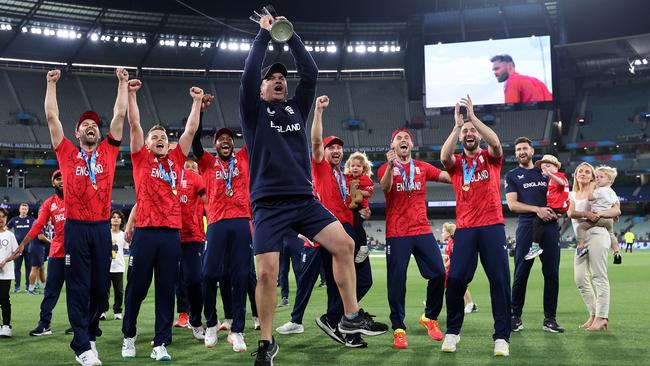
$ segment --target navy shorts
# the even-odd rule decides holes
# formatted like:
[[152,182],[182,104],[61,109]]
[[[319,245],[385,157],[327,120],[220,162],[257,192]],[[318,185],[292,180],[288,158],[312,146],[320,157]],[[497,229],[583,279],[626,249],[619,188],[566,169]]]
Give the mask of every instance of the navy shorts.
[[283,240],[290,228],[311,240],[328,225],[336,221],[336,217],[317,200],[309,195],[304,197],[290,198],[271,197],[254,202],[252,207],[253,219],[253,248],[255,254],[270,252],[281,252],[283,245]]
[[46,248],[44,244],[38,243],[32,243],[31,245],[30,256],[30,262],[32,267],[42,267],[44,264],[45,250]]

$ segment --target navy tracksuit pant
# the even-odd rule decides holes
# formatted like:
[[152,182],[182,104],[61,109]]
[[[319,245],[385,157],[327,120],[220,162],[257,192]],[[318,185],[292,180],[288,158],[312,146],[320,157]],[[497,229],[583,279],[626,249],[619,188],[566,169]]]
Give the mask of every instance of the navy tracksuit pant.
[[23,253],[14,259],[15,289],[20,289],[21,279],[21,267],[24,262],[25,265],[25,288],[27,291],[29,284],[29,276],[31,271],[30,254],[30,249],[31,243],[28,243],[25,247]]
[[222,220],[209,225],[207,233],[207,247],[204,258],[202,274],[204,282],[204,311],[206,319],[207,327],[217,326],[218,321],[216,307],[216,296],[219,282],[227,276],[230,280],[230,286],[232,297],[233,317],[232,332],[243,332],[245,324],[245,313],[247,289],[249,281],[252,252],[252,239],[249,218],[235,218]]
[[390,317],[393,329],[407,329],[404,322],[405,316],[405,307],[407,272],[411,256],[413,255],[422,277],[428,280],[425,313],[426,318],[437,320],[442,308],[444,292],[445,269],[437,242],[433,234],[425,234],[413,236],[387,238],[386,244],[388,298],[390,309]]
[[[220,293],[224,312],[224,319],[232,319],[232,290],[229,277],[227,276],[219,282]],[[258,315],[256,304],[255,292],[257,283],[254,258],[251,254],[251,260],[249,277],[248,281],[247,292],[250,304],[252,317],[257,317]]]
[[[176,290],[177,304],[185,303],[177,307],[178,312],[187,312],[190,316],[190,325],[193,327],[199,327],[203,324],[201,320],[203,305],[202,268],[203,249],[204,245],[202,242],[186,242],[181,244],[181,256],[177,288]],[[183,294],[180,297],[179,292]],[[185,306],[184,310],[181,306]]]
[[54,258],[50,257],[48,260],[47,275],[47,280],[44,292],[44,296],[40,308],[40,317],[38,325],[46,329],[50,327],[52,316],[52,312],[58,301],[65,279],[65,273],[64,258]]
[[454,238],[454,249],[451,256],[446,293],[447,315],[447,334],[460,334],[464,318],[464,301],[463,297],[468,285],[472,280],[476,270],[479,256],[490,285],[490,292],[495,331],[492,339],[502,339],[509,341],[511,329],[511,296],[509,263],[504,226],[503,224],[478,227],[457,229]]
[[74,336],[70,344],[77,356],[90,349],[90,341],[95,341],[97,336],[102,335],[99,326],[99,319],[108,296],[107,291],[109,280],[112,244],[109,223],[105,221],[90,222],[67,219],[64,226],[64,237],[66,298],[69,321],[74,332]]
[[[559,277],[560,251],[559,240],[560,236],[559,227],[556,220],[543,225],[543,237],[539,246],[544,250],[539,257],[542,264],[542,271],[544,278],[544,292],[543,297],[544,315],[545,319],[555,319],[557,307],[559,288]],[[527,284],[531,269],[535,260],[525,260],[525,256],[528,252],[532,243],[532,220],[524,221],[520,219],[516,233],[515,263],[514,278],[512,288],[512,315],[521,317],[524,306]]]
[[288,277],[290,264],[292,265],[294,276],[297,283],[298,274],[300,270],[300,265],[302,249],[304,245],[304,241],[297,237],[297,233],[294,235],[288,236],[284,238],[280,260],[279,277],[279,282],[281,289],[281,298],[289,298],[289,281]]
[[147,295],[153,276],[155,277],[155,331],[153,347],[172,344],[172,327],[174,316],[174,310],[175,284],[178,276],[181,247],[179,229],[153,227],[135,228],[130,250],[129,267],[127,275],[127,280],[124,315],[122,330],[124,337],[133,338],[137,333],[137,319],[142,303]]

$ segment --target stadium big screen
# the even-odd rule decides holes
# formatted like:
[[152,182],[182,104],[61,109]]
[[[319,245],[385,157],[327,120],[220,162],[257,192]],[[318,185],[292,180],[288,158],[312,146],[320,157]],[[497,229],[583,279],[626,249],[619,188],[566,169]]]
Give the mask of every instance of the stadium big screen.
[[425,108],[437,108],[453,106],[462,97],[469,93],[476,105],[552,101],[552,84],[550,44],[550,36],[532,36],[530,37],[444,44],[440,43],[425,45]]

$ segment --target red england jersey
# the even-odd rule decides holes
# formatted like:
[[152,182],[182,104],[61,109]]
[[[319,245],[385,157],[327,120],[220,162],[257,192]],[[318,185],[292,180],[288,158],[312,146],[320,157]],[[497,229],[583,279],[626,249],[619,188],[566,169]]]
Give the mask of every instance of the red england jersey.
[[54,229],[54,235],[50,244],[49,257],[56,258],[64,258],[64,226],[66,217],[64,200],[60,198],[56,193],[44,201],[40,208],[38,217],[34,224],[27,234],[31,238],[36,239],[48,222],[52,221]]
[[226,219],[237,218],[251,218],[251,213],[249,187],[249,155],[245,146],[234,155],[233,169],[231,182],[233,194],[231,197],[227,195],[226,183],[229,172],[230,163],[208,153],[204,153],[197,161],[202,178],[203,177],[208,197],[208,202],[207,215],[209,224]]
[[[89,174],[89,169],[79,147],[74,146],[70,140],[64,137],[55,151],[61,172],[65,191],[64,199],[68,214],[66,218],[83,221],[102,221],[109,220],[111,209],[111,196],[117,157],[119,150],[119,141],[114,140],[110,135],[99,144],[96,149],[96,161],[94,170],[96,179],[96,190],[93,186]],[[91,161],[94,152],[86,152]]]
[[[352,211],[348,206],[350,201],[349,192],[349,187],[346,181],[346,198],[344,202],[340,187],[336,179],[332,166],[324,158],[320,163],[316,163],[312,158],[312,173],[314,188],[324,206],[342,223],[346,223],[353,225],[354,220]],[[345,177],[341,168],[342,178]]]
[[449,259],[453,251],[453,248],[454,242],[452,238],[449,238],[447,242],[445,250],[445,254],[447,257]]
[[361,208],[366,208],[369,206],[368,203],[369,196],[370,198],[374,192],[374,184],[371,178],[364,174],[357,178],[356,178],[349,174],[345,175],[346,181],[348,188],[349,193],[350,181],[358,179],[359,181],[358,189],[367,192],[371,195],[364,198],[359,206]]
[[184,168],[181,174],[180,185],[178,191],[181,205],[182,225],[180,235],[182,243],[193,242],[203,242],[205,237],[203,226],[203,202],[200,197],[204,195],[206,190],[203,180],[199,175],[192,171]]
[[[395,165],[392,172],[393,180],[390,192],[385,193],[386,203],[386,238],[413,236],[432,233],[427,217],[426,206],[426,181],[437,181],[441,172],[439,169],[426,162],[417,161],[413,159],[415,172],[414,173],[413,185],[410,191],[407,191],[408,182],[410,178],[410,163],[403,164],[405,172],[408,181],[404,182],[400,168]],[[388,166],[388,163],[384,163],[379,169],[378,176],[383,177]]]
[[506,82],[504,93],[505,93],[505,103],[524,103],[533,102],[552,101],[552,95],[544,83],[534,77],[522,75],[513,71],[509,76]]
[[549,178],[549,182],[547,192],[547,206],[553,209],[556,213],[563,214],[567,212],[569,207],[569,195],[570,189],[568,180],[564,173],[558,172],[553,174],[560,178],[564,181],[564,185],[561,185],[551,178]]
[[[455,154],[455,165],[448,169],[456,195],[456,212],[457,228],[465,228],[486,226],[504,223],[500,193],[500,174],[502,163],[502,157],[496,158],[490,156],[487,149],[483,149],[475,155],[476,167],[468,191],[462,190],[463,181],[462,154]],[[472,158],[466,157],[468,169],[472,166]]]
[[158,158],[144,146],[140,150],[131,154],[136,192],[136,228],[149,227],[164,227],[176,229],[181,229],[182,226],[180,196],[173,193],[171,183],[164,180],[164,173],[160,171],[160,166],[176,184],[176,190],[180,188],[181,173],[186,157],[178,146],[172,150],[164,157]]

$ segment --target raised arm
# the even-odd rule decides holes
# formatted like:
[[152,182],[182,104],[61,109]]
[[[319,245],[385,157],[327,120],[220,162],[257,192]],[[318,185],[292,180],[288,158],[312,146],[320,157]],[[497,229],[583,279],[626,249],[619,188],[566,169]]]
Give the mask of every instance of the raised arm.
[[312,156],[313,160],[317,163],[319,163],[323,160],[324,156],[323,136],[322,131],[323,131],[322,124],[322,116],[324,111],[329,105],[329,97],[324,95],[317,98],[316,103],[311,130]]
[[128,100],[128,83],[129,75],[128,71],[122,68],[116,69],[116,74],[119,81],[117,95],[113,111],[113,117],[110,126],[110,133],[115,141],[121,141],[123,136],[123,130],[124,120],[127,112]]
[[243,74],[241,79],[240,92],[240,118],[243,123],[255,123],[257,118],[253,118],[260,101],[260,95],[261,69],[263,64],[268,43],[272,39],[269,32],[272,19],[271,15],[260,18],[260,29],[252,44],[251,49],[245,61]]
[[137,91],[141,88],[142,84],[140,80],[135,79],[128,81],[128,121],[130,128],[130,146],[131,154],[140,151],[144,145],[144,136],[140,121],[140,116],[137,101]]
[[44,106],[45,110],[45,114],[51,137],[52,144],[54,149],[58,147],[64,136],[64,131],[59,116],[59,109],[58,109],[56,85],[61,75],[61,70],[52,70],[47,73],[47,86]]
[[204,93],[202,89],[198,87],[190,87],[189,93],[193,100],[191,110],[186,123],[185,129],[179,140],[179,146],[186,157],[189,153],[193,139],[198,129],[199,121]]
[[316,85],[318,74],[318,68],[314,60],[311,55],[307,50],[300,37],[294,32],[293,36],[289,40],[287,44],[294,58],[297,70],[300,80],[295,90],[294,99],[300,108],[303,115],[303,120],[307,118],[313,102],[316,90]]
[[443,165],[447,170],[454,166],[455,160],[454,152],[456,148],[461,130],[464,123],[463,117],[460,113],[460,104],[456,102],[454,114],[454,119],[455,123],[452,131],[444,143],[441,150],[441,161]]
[[468,113],[468,117],[476,129],[488,145],[488,151],[490,155],[495,158],[499,158],[503,156],[502,146],[499,139],[497,135],[493,130],[478,119],[474,112],[473,108],[473,104],[471,99],[468,94],[467,97],[461,99],[461,104],[466,107]]
[[192,148],[193,152],[197,159],[202,158],[204,151],[201,140],[202,134],[202,123],[204,112],[211,104],[215,97],[209,94],[204,94],[201,105],[201,112],[199,118],[199,122],[197,130],[195,134],[192,141]]
[[383,192],[386,193],[390,192],[392,188],[393,178],[393,174],[394,162],[397,156],[394,150],[391,145],[391,149],[386,153],[387,161],[386,169],[380,179],[380,186]]

